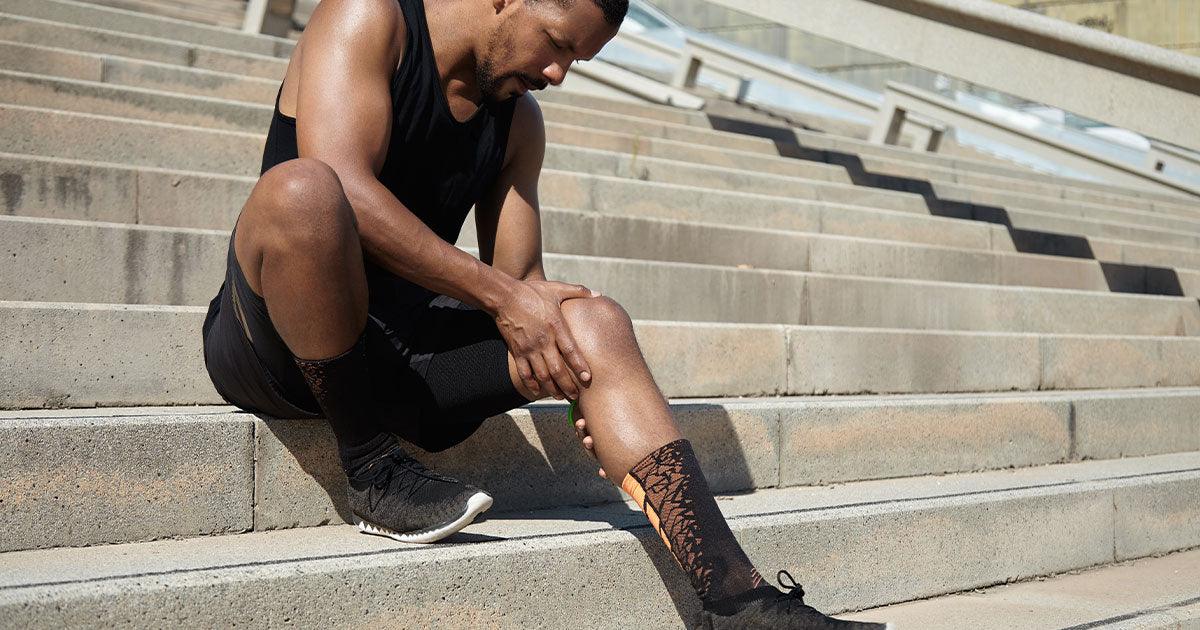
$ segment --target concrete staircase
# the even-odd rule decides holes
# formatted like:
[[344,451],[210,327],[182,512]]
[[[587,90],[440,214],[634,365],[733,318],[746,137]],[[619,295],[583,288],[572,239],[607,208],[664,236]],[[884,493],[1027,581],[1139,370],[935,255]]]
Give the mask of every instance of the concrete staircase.
[[[541,190],[549,274],[592,286],[621,301],[634,317],[644,351],[739,537],[762,569],[786,568],[805,584],[812,604],[832,612],[859,610],[1200,547],[1200,201],[1166,194],[1060,179],[987,160],[914,153],[837,135],[781,128],[752,113],[699,114],[551,92],[541,96],[549,142]],[[321,422],[258,418],[222,405],[203,371],[199,335],[205,305],[221,281],[228,230],[255,179],[271,105],[293,43],[162,17],[142,0],[139,13],[67,0],[0,0],[0,330],[0,525],[0,621],[6,626],[297,626],[386,624],[419,627],[682,627],[698,605],[653,533],[581,452],[557,403],[537,403],[494,419],[462,447],[422,459],[494,492],[497,511],[445,544],[416,548],[359,535],[349,526],[330,435]],[[470,219],[459,246],[475,246]],[[1132,596],[1124,613],[1146,607]]]

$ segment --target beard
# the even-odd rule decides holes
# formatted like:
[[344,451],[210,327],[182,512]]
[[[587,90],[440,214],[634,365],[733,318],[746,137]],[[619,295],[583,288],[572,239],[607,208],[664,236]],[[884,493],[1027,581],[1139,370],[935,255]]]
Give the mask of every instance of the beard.
[[495,65],[490,58],[484,60],[476,65],[475,76],[477,86],[484,101],[491,103],[497,103],[507,97],[502,98],[499,92],[500,88],[509,76],[497,76],[495,70]]
[[519,71],[502,74],[497,74],[496,59],[507,59],[512,57],[512,45],[501,45],[503,32],[496,32],[489,40],[487,52],[483,59],[476,63],[475,72],[476,84],[482,97],[485,102],[496,103],[512,98],[513,94],[501,93],[502,86],[510,79],[516,78],[524,80],[532,89],[537,90],[544,89],[548,85],[545,80],[536,78]]
[[481,95],[484,100],[491,103],[497,103],[512,97],[512,94],[501,94],[500,90],[506,81],[515,78],[523,80],[529,85],[531,90],[538,90],[545,89],[548,85],[546,81],[536,79],[522,72],[513,72],[498,76],[495,71],[495,65],[489,58],[476,65],[475,76],[477,85]]

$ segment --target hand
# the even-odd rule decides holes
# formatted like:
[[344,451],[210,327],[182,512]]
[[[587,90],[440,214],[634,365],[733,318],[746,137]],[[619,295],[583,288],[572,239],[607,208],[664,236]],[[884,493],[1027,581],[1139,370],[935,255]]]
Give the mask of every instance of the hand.
[[497,326],[515,360],[518,374],[528,389],[539,395],[549,395],[560,400],[567,398],[577,400],[582,386],[590,382],[592,375],[562,315],[561,303],[567,299],[598,297],[600,294],[580,285],[541,280],[517,281],[509,297],[499,308],[496,315]]
[[[597,458],[594,449],[594,443],[587,429],[586,420],[581,417],[576,420],[574,424],[576,435],[587,452],[595,459]],[[599,477],[607,479],[607,476],[602,467],[598,471]]]

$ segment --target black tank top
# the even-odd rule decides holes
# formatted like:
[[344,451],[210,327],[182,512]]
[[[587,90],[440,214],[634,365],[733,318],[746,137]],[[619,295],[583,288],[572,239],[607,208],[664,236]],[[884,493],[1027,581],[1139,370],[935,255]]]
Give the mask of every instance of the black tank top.
[[[494,104],[485,103],[468,121],[460,122],[453,117],[441,84],[426,21],[423,0],[397,0],[404,14],[407,31],[407,43],[403,58],[391,81],[390,92],[393,105],[393,121],[389,147],[378,179],[417,217],[448,243],[455,243],[469,211],[496,178],[504,159],[516,99]],[[432,297],[435,293],[395,276],[366,261],[372,315],[396,326],[415,305]],[[279,112],[278,99],[265,146],[261,172],[298,156],[295,120]]]

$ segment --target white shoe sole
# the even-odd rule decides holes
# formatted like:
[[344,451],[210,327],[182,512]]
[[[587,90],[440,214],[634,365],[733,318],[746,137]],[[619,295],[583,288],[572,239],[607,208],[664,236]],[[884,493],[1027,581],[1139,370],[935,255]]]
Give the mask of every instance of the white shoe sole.
[[388,537],[400,542],[413,543],[432,543],[449,536],[461,530],[471,523],[479,514],[489,509],[493,503],[493,497],[483,492],[478,492],[469,498],[465,512],[460,516],[449,522],[421,530],[401,533],[363,520],[354,514],[354,521],[361,533]]

